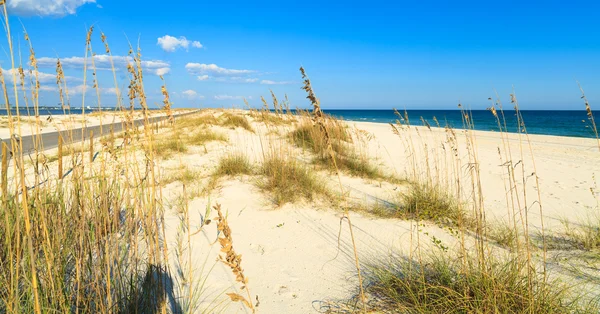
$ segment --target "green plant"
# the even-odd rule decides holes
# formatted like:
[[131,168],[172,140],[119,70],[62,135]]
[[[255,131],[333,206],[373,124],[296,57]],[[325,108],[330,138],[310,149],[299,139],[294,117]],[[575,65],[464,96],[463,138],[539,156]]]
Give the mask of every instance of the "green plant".
[[258,184],[262,189],[270,194],[275,204],[282,205],[286,203],[295,201],[302,197],[311,200],[317,195],[329,196],[330,194],[325,184],[312,172],[297,161],[286,159],[276,156],[269,156],[263,163],[260,173],[266,177]]

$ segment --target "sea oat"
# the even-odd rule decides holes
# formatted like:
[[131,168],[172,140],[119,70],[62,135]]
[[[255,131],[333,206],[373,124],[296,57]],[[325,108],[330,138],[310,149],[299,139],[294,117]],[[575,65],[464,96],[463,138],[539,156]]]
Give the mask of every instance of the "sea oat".
[[241,264],[241,255],[236,253],[233,247],[233,240],[231,234],[231,230],[228,224],[227,219],[222,213],[220,204],[216,204],[213,208],[217,211],[218,217],[216,217],[218,231],[220,232],[220,236],[218,240],[221,246],[221,254],[218,258],[231,269],[237,281],[242,285],[241,289],[247,292],[248,299],[236,293],[227,293],[231,300],[235,302],[239,301],[244,303],[254,314],[255,308],[251,301],[252,299],[247,285],[249,280],[245,276]]

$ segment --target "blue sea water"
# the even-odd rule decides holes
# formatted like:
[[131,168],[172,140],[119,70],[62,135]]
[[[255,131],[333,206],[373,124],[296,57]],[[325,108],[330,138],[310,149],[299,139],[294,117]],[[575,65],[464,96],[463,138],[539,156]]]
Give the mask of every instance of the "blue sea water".
[[[531,110],[521,110],[522,116],[529,134],[535,134],[596,138],[587,115],[586,111],[553,111]],[[423,121],[433,126],[437,126],[433,118],[436,117],[442,127],[449,126],[453,128],[463,128],[463,122],[461,110],[407,110],[411,125],[424,125]],[[398,119],[393,110],[349,110],[338,109],[334,110],[322,110],[326,113],[348,121],[359,121],[381,123],[393,123]],[[491,131],[499,131],[497,121],[489,110],[474,110],[470,112],[476,130]],[[517,121],[515,111],[504,111],[508,132],[518,132]],[[40,109],[40,116],[57,115],[64,114],[63,110],[59,108],[44,107]],[[72,108],[71,113],[76,114],[81,114],[81,108]],[[0,117],[7,114],[6,109],[0,109]],[[89,113],[98,110],[98,108],[90,108],[85,111]],[[20,115],[28,115],[26,110],[22,110]],[[115,110],[112,108],[103,108],[103,110]],[[33,110],[28,114],[33,116]]]
[[[587,115],[586,111],[557,111],[523,110],[521,112],[528,133],[537,134],[577,137],[585,137],[596,138]],[[408,115],[411,125],[424,125],[421,119],[432,126],[437,126],[433,119],[435,116],[442,127],[448,126],[459,129],[464,127],[461,110],[407,110]],[[398,119],[393,110],[322,110],[326,113],[348,121],[357,121],[381,123],[393,123]],[[476,130],[491,131],[499,131],[497,121],[489,110],[474,110],[470,112]],[[504,112],[508,132],[518,132],[516,112],[511,110]]]

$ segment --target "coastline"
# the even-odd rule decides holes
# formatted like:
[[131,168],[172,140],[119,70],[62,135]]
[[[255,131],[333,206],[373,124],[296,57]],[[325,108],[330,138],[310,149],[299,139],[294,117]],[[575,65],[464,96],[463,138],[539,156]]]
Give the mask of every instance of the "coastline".
[[[213,141],[190,146],[184,151],[155,161],[159,177],[168,181],[161,188],[162,201],[166,204],[164,218],[165,236],[171,269],[177,269],[177,244],[181,235],[181,209],[176,205],[186,192],[191,194],[188,202],[190,226],[202,226],[205,210],[219,203],[227,213],[236,251],[243,256],[243,266],[253,293],[260,296],[260,311],[268,313],[307,313],[321,310],[353,295],[358,284],[353,267],[353,243],[346,227],[340,228],[343,215],[342,208],[325,198],[306,199],[280,206],[274,205],[272,195],[260,188],[256,174],[226,176],[212,186],[211,179],[223,158],[237,152],[246,156],[252,167],[259,168],[269,151],[285,154],[300,161],[306,160],[307,155],[302,149],[290,146],[288,134],[298,126],[294,123],[272,124],[259,120],[260,114],[245,110],[204,110],[193,117],[204,117],[218,120],[230,114],[246,117],[253,131],[239,127],[207,123],[202,126],[191,124],[184,132],[205,132],[209,130],[225,135],[226,141]],[[355,138],[352,145],[368,154],[371,161],[388,174],[407,179],[412,177],[411,154],[418,160],[418,175],[428,175],[451,187],[455,173],[467,182],[466,170],[472,157],[465,149],[467,139],[474,137],[479,161],[484,208],[490,225],[501,225],[514,218],[507,210],[506,169],[497,151],[504,145],[500,133],[493,132],[456,130],[457,155],[462,164],[457,170],[450,167],[447,131],[440,128],[410,127],[396,135],[388,124],[380,123],[343,121]],[[595,211],[596,199],[590,192],[600,163],[593,139],[530,135],[538,175],[546,233],[562,232],[565,221],[574,225]],[[440,241],[450,257],[460,253],[460,241],[445,227],[429,221],[421,221],[417,231],[414,220],[380,217],[369,212],[352,210],[351,214],[357,251],[363,266],[377,258],[386,258],[386,254],[411,255],[414,238],[424,237],[418,245],[425,253],[440,249],[433,240]],[[336,174],[309,166],[331,190],[346,196],[348,202],[368,208],[375,205],[373,199],[397,204],[399,195],[411,187],[409,183],[359,177],[344,173]],[[192,278],[203,281],[213,291],[240,291],[230,277],[230,270],[223,263],[215,262],[221,249],[214,244],[217,228],[213,223],[203,227],[202,234],[192,237],[190,244],[192,266],[199,271]],[[504,141],[513,151],[514,165],[526,164],[524,171],[529,179],[533,170],[528,143],[519,143],[518,136],[508,134]],[[539,209],[536,205],[536,188],[528,183],[526,191],[532,198],[528,200],[530,233],[535,234],[541,229]],[[171,128],[160,128],[156,136],[157,144],[174,140]],[[228,296],[211,296],[199,302],[205,307],[215,300],[227,302]],[[504,256],[510,254],[503,248],[494,246],[493,255]],[[233,303],[227,311],[244,312],[243,306]],[[131,166],[142,166],[143,151],[136,151],[139,161]],[[187,172],[192,173],[190,181],[177,179]],[[410,140],[416,149],[412,150],[404,144]],[[425,154],[429,154],[430,164],[425,168]],[[56,170],[55,164],[50,164],[51,178]],[[465,201],[470,202],[469,191],[464,191]],[[211,186],[206,195],[201,192],[207,186]],[[211,272],[202,272],[204,264]],[[566,280],[576,280],[562,273]]]

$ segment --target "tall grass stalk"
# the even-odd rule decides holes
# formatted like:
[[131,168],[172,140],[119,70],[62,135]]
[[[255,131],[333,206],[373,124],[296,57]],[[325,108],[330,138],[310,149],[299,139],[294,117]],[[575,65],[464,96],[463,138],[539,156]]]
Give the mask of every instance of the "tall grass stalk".
[[[300,67],[300,71],[304,82],[302,89],[306,91],[308,95],[307,97],[313,106],[312,114],[314,123],[324,132],[327,150],[332,159],[333,165],[337,173],[340,190],[343,195],[344,191],[340,174],[336,162],[336,160],[330,139],[331,139],[323,119],[323,113],[320,106],[320,102],[313,91],[311,83],[303,67]],[[359,283],[360,300],[362,305],[362,309],[365,314],[367,312],[366,305],[366,299],[363,284],[363,277],[361,273],[361,269],[353,230],[353,226],[350,218],[348,206],[344,206],[344,216],[340,219],[346,219],[348,223],[353,249],[355,265],[357,271],[357,275]]]

